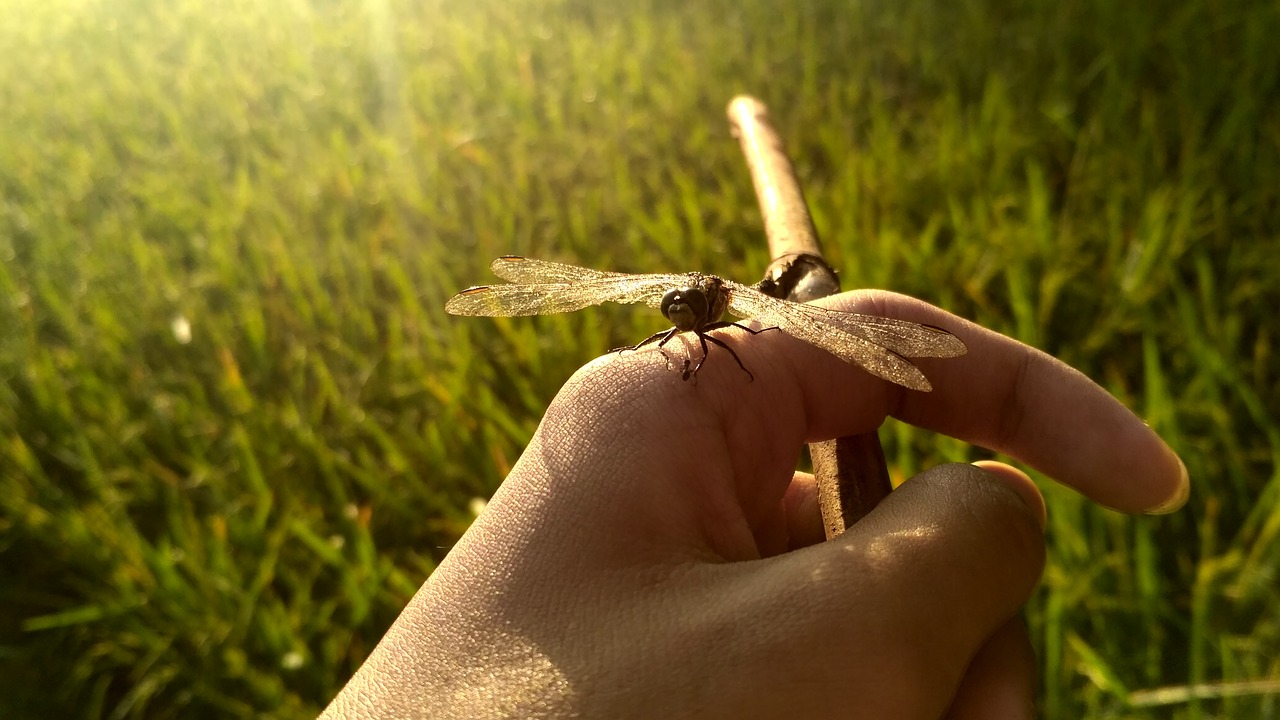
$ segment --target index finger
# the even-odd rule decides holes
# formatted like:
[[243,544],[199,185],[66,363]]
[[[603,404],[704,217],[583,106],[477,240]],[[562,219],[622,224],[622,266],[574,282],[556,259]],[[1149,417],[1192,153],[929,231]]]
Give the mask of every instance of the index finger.
[[[1141,419],[1087,376],[1045,353],[914,298],[881,291],[862,291],[836,296],[823,304],[834,308],[914,321],[944,328],[964,340],[969,352],[960,358],[913,360],[931,380],[933,392],[923,393],[899,388],[873,394],[884,399],[886,413],[906,422],[1009,455],[1074,488],[1099,503],[1121,511],[1169,512],[1184,504],[1189,492],[1188,475],[1180,459]],[[831,386],[830,354],[805,352],[797,358],[811,420],[823,427],[845,404]]]

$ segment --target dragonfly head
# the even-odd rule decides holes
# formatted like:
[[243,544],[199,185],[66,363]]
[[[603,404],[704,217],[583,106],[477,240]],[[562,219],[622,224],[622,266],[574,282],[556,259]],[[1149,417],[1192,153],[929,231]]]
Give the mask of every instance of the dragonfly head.
[[685,287],[668,291],[663,297],[660,306],[661,311],[680,331],[691,331],[707,323],[709,310],[707,297],[701,289]]

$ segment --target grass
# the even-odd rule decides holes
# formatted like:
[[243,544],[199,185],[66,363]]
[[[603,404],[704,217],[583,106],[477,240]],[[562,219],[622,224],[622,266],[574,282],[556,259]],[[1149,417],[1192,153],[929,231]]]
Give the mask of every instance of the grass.
[[[452,291],[485,279],[490,258],[512,252],[628,271],[704,269],[747,280],[767,261],[751,186],[723,116],[730,96],[749,91],[769,103],[799,168],[825,246],[849,287],[885,287],[919,296],[1060,356],[1109,388],[1175,444],[1196,482],[1189,508],[1169,517],[1127,517],[1098,508],[1048,482],[1050,565],[1027,614],[1042,665],[1045,718],[1280,717],[1280,694],[1253,683],[1280,678],[1280,366],[1274,310],[1280,303],[1280,52],[1280,10],[1273,3],[962,0],[951,3],[636,3],[367,0],[253,2],[18,0],[0,18],[0,258],[0,713],[7,717],[308,717],[325,705],[470,521],[469,499],[488,496],[515,460],[555,389],[587,358],[658,328],[657,317],[616,306],[563,317],[488,321],[447,318],[441,308]],[[898,474],[984,452],[895,425],[882,435]]]

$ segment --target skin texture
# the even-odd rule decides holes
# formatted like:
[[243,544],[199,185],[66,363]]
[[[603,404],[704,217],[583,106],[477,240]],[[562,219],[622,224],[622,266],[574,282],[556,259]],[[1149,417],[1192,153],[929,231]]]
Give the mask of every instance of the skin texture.
[[947,328],[967,342],[964,358],[917,362],[937,389],[925,394],[893,386],[783,333],[717,332],[753,370],[754,383],[717,347],[695,383],[682,381],[653,350],[607,356],[578,371],[555,398],[532,442],[485,510],[407,607],[382,642],[326,712],[326,717],[891,718],[1021,718],[1033,716],[1035,662],[1018,613],[1038,581],[1044,559],[1044,501],[1024,473],[999,463],[941,465],[910,479],[835,542],[823,542],[812,478],[794,471],[803,442],[871,431],[889,416],[1011,455],[1106,506],[1125,511],[1170,511],[1185,502],[1188,484],[1182,463],[1144,423],[1086,377],[1040,352],[912,299],[883,292],[858,292],[828,298],[829,307],[919,321]]

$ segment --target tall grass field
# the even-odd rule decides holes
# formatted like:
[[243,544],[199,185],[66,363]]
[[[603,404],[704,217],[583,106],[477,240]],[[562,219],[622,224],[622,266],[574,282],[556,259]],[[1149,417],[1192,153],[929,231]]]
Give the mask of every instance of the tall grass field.
[[[1184,457],[1194,484],[1189,506],[1172,516],[1122,516],[1037,476],[1049,504],[1048,569],[1025,614],[1039,655],[1041,712],[1045,718],[1280,718],[1280,4],[1239,0],[836,2],[540,0],[10,0],[0,14],[0,718],[304,718],[314,716],[341,687],[510,469],[555,391],[581,363],[663,327],[655,312],[612,305],[564,316],[488,320],[447,317],[443,302],[458,289],[488,280],[491,258],[512,253],[637,273],[701,270],[753,283],[769,261],[753,189],[724,109],[736,93],[766,101],[794,159],[825,249],[847,288],[878,287],[914,295],[1056,355],[1094,378],[1148,421]],[[942,461],[989,458],[987,451],[891,423],[880,432],[896,478]]]

